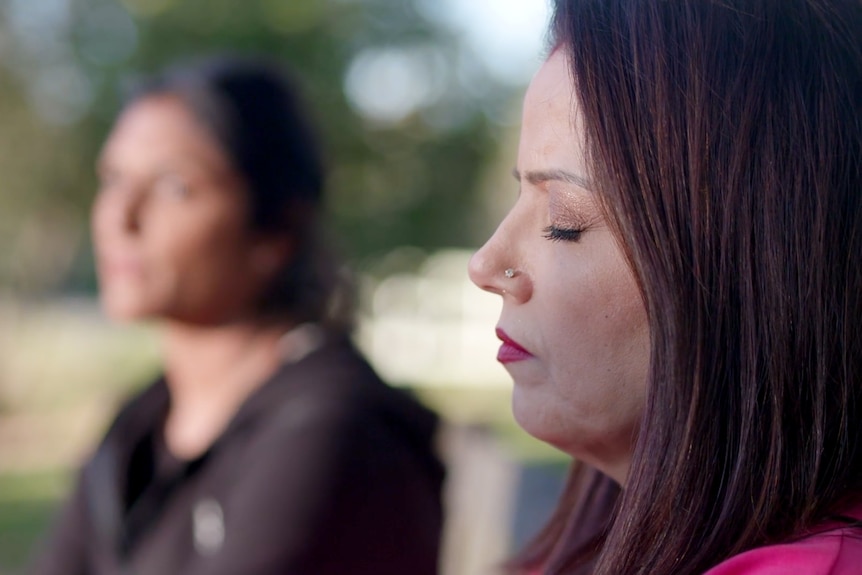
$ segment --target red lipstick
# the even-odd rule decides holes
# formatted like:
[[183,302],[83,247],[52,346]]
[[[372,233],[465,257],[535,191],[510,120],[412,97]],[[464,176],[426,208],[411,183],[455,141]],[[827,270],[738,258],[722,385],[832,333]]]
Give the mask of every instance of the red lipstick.
[[534,356],[506,334],[506,332],[497,327],[496,332],[497,337],[503,342],[498,351],[497,359],[500,363],[504,364],[516,362],[528,359]]

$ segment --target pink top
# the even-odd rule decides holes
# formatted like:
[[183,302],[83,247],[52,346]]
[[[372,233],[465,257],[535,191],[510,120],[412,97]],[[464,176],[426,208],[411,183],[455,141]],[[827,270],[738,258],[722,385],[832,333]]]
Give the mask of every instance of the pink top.
[[[704,575],[862,575],[862,527],[855,527],[836,522],[832,522],[823,526],[810,536],[790,543],[765,546],[736,555],[707,571]],[[842,515],[862,522],[862,499],[860,502],[847,509]],[[542,570],[537,570],[526,575],[542,575]]]
[[[862,528],[843,525],[839,523],[831,523],[818,530],[815,534],[790,543],[766,546],[754,549],[735,556],[711,569],[704,575],[862,575]],[[862,503],[857,503],[843,514],[857,520],[862,520]]]

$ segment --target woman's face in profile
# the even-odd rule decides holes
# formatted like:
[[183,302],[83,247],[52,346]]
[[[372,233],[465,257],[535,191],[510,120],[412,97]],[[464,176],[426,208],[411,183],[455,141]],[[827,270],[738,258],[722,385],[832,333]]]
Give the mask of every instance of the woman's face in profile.
[[504,343],[498,356],[514,380],[513,409],[517,421],[528,433],[594,465],[623,484],[627,473],[632,446],[643,408],[649,356],[649,338],[645,311],[636,284],[613,235],[603,217],[591,187],[584,152],[584,136],[569,70],[569,62],[563,51],[557,49],[534,78],[525,97],[516,172],[520,185],[517,201],[494,235],[473,257],[470,264],[470,277],[479,287],[503,296],[503,308],[497,331]]
[[92,223],[102,303],[108,315],[116,319],[162,318],[197,323],[221,323],[249,313],[263,283],[279,262],[273,261],[271,249],[249,229],[247,201],[243,185],[220,148],[179,99],[169,95],[152,95],[137,101],[123,112],[106,142],[99,163],[100,188],[94,204]]

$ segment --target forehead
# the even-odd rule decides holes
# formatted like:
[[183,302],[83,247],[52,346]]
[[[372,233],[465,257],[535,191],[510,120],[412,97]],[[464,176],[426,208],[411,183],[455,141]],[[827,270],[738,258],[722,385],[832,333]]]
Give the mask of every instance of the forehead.
[[573,84],[568,58],[563,50],[555,50],[541,67],[533,78],[525,95],[525,108],[552,108],[556,111],[561,111],[570,112],[574,101]]
[[584,176],[584,134],[568,58],[563,50],[557,50],[548,59],[533,78],[527,91],[524,101],[519,158],[521,169],[538,168],[545,169],[549,168],[570,169]]
[[103,148],[101,159],[134,161],[138,163],[158,159],[175,163],[194,161],[212,168],[221,169],[229,163],[223,151],[212,135],[197,119],[178,96],[159,94],[145,97],[132,103],[121,113]]
[[147,140],[162,140],[166,143],[174,142],[176,138],[186,139],[207,138],[207,134],[192,115],[185,105],[178,97],[171,95],[152,95],[133,102],[123,110],[116,122],[111,135],[113,139],[120,137]]

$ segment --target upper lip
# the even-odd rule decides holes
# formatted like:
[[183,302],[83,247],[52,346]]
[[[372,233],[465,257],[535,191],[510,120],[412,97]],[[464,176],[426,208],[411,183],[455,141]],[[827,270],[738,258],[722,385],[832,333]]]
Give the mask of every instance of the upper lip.
[[529,351],[516,341],[509,336],[501,327],[497,327],[495,331],[497,336],[502,342],[528,354],[533,355]]

